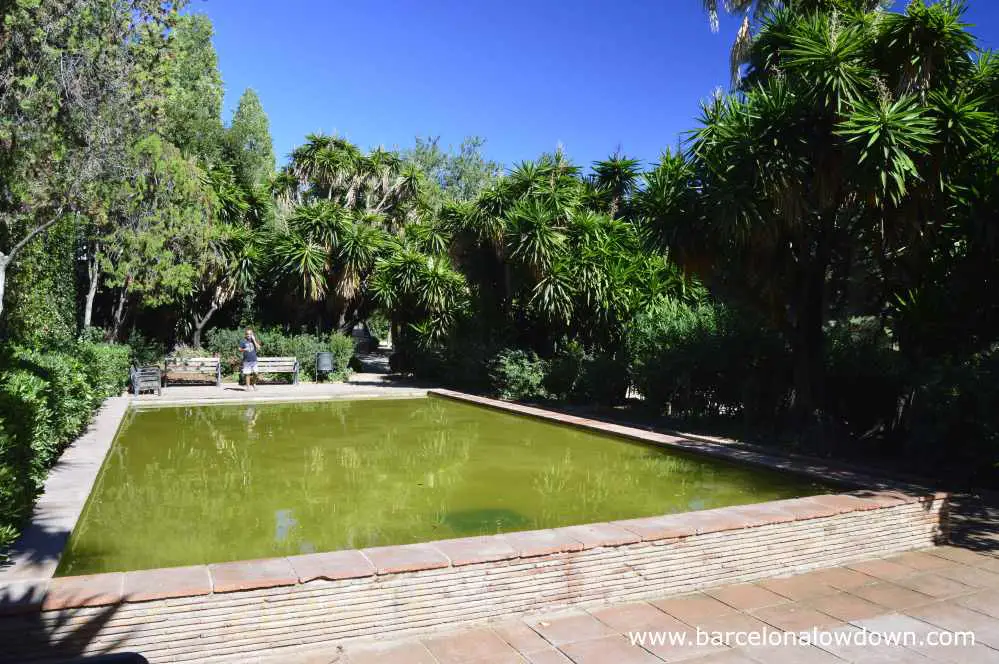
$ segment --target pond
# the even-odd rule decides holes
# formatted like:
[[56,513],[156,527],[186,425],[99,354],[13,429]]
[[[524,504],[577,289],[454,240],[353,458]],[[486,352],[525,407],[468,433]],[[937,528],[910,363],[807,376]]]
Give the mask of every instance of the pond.
[[792,475],[705,458],[441,398],[375,399],[288,404],[154,408],[130,410],[111,448],[56,573],[70,575],[219,562],[545,528],[688,511],[818,494],[824,487]]

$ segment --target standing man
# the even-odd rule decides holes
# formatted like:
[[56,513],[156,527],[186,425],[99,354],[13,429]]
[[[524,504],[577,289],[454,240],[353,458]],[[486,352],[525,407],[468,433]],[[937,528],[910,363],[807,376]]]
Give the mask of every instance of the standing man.
[[247,328],[245,332],[245,338],[239,343],[239,350],[242,356],[242,373],[246,382],[246,386],[248,390],[256,390],[256,386],[258,373],[258,353],[262,346],[256,338],[252,329]]

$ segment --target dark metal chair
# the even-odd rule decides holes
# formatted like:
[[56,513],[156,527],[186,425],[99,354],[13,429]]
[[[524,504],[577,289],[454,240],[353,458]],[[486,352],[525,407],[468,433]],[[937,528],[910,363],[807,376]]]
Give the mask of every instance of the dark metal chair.
[[143,391],[152,391],[156,392],[157,396],[161,396],[162,384],[162,373],[159,367],[155,366],[147,366],[143,367],[133,367],[130,375],[133,394],[137,396]]

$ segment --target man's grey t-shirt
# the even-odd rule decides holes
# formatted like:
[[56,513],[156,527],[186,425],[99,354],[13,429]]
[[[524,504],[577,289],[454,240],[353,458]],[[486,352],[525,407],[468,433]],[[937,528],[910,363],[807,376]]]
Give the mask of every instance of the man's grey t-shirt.
[[257,362],[257,349],[256,344],[249,340],[243,339],[240,343],[239,349],[243,352],[243,362],[250,363]]

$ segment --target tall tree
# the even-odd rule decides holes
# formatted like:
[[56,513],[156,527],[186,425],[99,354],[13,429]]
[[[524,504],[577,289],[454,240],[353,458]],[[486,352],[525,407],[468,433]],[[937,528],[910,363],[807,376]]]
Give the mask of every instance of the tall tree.
[[134,176],[116,192],[117,199],[112,207],[116,222],[103,238],[99,258],[106,284],[115,294],[109,335],[114,339],[120,338],[130,305],[137,302],[149,306],[177,303],[192,290],[210,255],[207,250],[210,237],[212,208],[215,202],[204,186],[205,175],[192,158],[183,156],[176,147],[154,135],[139,142],[133,149]]
[[847,12],[886,9],[892,5],[895,0],[721,0],[702,0],[703,7],[708,16],[712,31],[717,32],[719,28],[719,8],[736,17],[741,17],[741,21],[732,45],[730,55],[730,70],[733,86],[738,85],[741,67],[747,63],[754,34],[760,27],[767,14],[782,9],[804,12],[825,11],[836,11]]
[[[886,296],[842,297],[843,288],[865,288],[865,284],[845,279],[861,266],[884,293],[903,292],[919,277],[936,242],[953,245],[954,210],[963,195],[965,163],[977,163],[996,132],[995,102],[974,79],[974,41],[961,26],[961,5],[944,1],[930,5],[914,0],[903,14],[783,9],[767,14],[752,47],[743,93],[708,103],[690,147],[693,175],[688,185],[701,196],[700,215],[663,214],[680,234],[673,247],[681,254],[698,254],[717,287],[759,308],[786,336],[794,357],[793,410],[799,423],[813,419],[823,404],[824,326],[831,316],[855,313],[883,314]],[[870,301],[867,311],[844,310],[844,302]],[[689,170],[676,169],[679,178]]]
[[162,130],[165,137],[186,155],[202,159],[210,168],[217,163],[221,155],[223,136],[223,129],[221,117],[223,90],[217,55],[212,42],[213,28],[209,17],[198,14],[186,14],[179,17],[168,44],[165,76],[168,83],[163,111],[164,119]]
[[230,161],[235,165],[235,174],[244,188],[250,188],[262,185],[273,175],[275,167],[275,158],[268,120],[257,93],[251,88],[247,88],[241,96],[230,127],[226,134],[226,139]]
[[58,0],[41,3],[4,3],[0,49],[0,315],[2,311],[8,268],[29,243],[64,218],[84,212],[92,189],[99,180],[122,177],[127,158],[130,131],[135,121],[140,91],[132,74],[137,55],[136,43],[140,35],[161,36],[173,22],[181,2],[166,3],[153,0],[78,1]]

